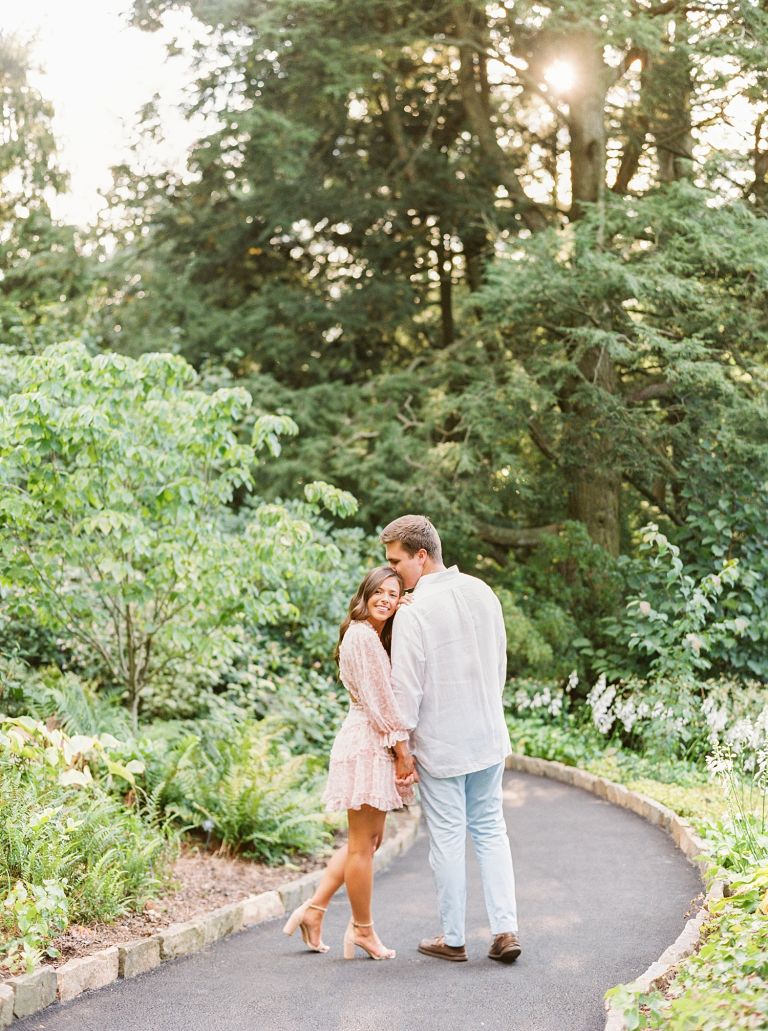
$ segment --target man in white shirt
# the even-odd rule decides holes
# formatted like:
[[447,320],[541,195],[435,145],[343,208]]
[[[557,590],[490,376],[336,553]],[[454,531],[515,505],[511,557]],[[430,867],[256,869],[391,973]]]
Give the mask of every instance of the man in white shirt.
[[511,748],[501,699],[506,675],[506,638],[500,603],[488,584],[443,565],[440,537],[426,516],[405,515],[387,525],[381,535],[388,563],[402,575],[407,590],[414,588],[412,604],[401,606],[395,618],[392,642],[392,673],[394,693],[411,734],[411,749],[416,760],[422,804],[430,840],[430,864],[434,873],[443,935],[420,942],[419,952],[451,961],[465,961],[466,831],[470,831],[480,867],[486,906],[493,938],[488,957],[511,964],[520,954],[513,868],[502,802],[503,763]]

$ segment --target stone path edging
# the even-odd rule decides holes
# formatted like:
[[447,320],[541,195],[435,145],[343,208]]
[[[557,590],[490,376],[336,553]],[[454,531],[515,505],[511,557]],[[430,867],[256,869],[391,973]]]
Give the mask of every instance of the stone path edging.
[[[506,761],[507,768],[563,782],[590,792],[617,806],[630,810],[668,833],[689,861],[698,867],[703,879],[708,865],[705,843],[695,833],[689,823],[666,806],[607,779],[562,763],[513,753]],[[717,880],[712,883],[697,914],[688,920],[680,935],[647,970],[626,987],[645,993],[654,989],[685,958],[693,953],[699,941],[702,927],[709,914],[709,905],[723,896],[723,881]],[[621,1012],[611,1002],[605,1001],[606,1017],[605,1031],[627,1031],[627,1024]]]
[[[220,939],[245,928],[286,914],[311,896],[324,871],[319,869],[271,890],[247,897],[185,922],[172,925],[150,937],[131,940],[67,962],[58,968],[43,967],[30,974],[21,975],[0,983],[0,1028],[8,1027],[14,1019],[28,1016],[58,1001],[68,1001],[85,991],[101,988],[120,978],[129,978],[146,972],[166,961],[194,953]],[[418,833],[420,810],[416,805],[397,818],[398,826],[394,836],[384,841],[375,856],[375,868],[380,871],[412,845]]]

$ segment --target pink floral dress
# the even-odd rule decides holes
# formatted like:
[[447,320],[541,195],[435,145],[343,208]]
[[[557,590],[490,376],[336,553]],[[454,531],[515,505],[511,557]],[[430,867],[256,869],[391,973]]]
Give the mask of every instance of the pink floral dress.
[[354,809],[367,805],[383,811],[398,809],[414,800],[413,789],[409,788],[400,793],[395,784],[394,758],[389,750],[396,742],[408,739],[410,733],[405,729],[392,692],[390,660],[374,628],[366,620],[351,623],[342,641],[339,658],[341,680],[350,695],[350,708],[331,750],[328,780],[324,796],[327,811]]

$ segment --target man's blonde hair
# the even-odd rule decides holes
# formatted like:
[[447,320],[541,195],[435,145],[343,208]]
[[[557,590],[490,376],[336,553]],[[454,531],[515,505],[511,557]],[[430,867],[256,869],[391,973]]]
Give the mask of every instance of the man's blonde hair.
[[422,515],[409,514],[399,517],[388,524],[380,534],[380,539],[384,544],[399,542],[411,557],[423,548],[434,562],[442,562],[442,548],[440,538],[435,528],[428,518]]

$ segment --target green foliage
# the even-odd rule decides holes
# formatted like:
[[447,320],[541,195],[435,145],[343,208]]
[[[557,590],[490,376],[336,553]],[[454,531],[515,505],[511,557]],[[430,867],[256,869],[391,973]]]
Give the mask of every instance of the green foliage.
[[[85,647],[99,679],[122,690],[135,718],[145,694],[157,685],[175,684],[193,669],[208,676],[228,663],[241,622],[264,625],[297,615],[293,594],[317,579],[332,557],[324,554],[310,522],[275,504],[254,506],[238,532],[231,532],[229,507],[235,491],[251,489],[256,447],[239,443],[237,428],[251,401],[244,389],[222,389],[210,395],[194,388],[195,372],[182,360],[169,355],[146,355],[137,361],[114,355],[91,356],[81,344],[52,347],[38,357],[17,358],[0,422],[0,474],[4,487],[0,509],[1,575],[6,609]],[[276,433],[291,423],[255,420],[254,443],[268,447]],[[317,487],[318,501],[349,506],[349,500]],[[311,517],[315,509],[306,505],[302,514]]]
[[616,563],[610,559],[602,548],[592,542],[581,523],[567,522],[558,532],[545,534],[531,555],[524,562],[511,555],[503,567],[493,572],[504,611],[508,639],[509,671],[514,677],[563,678],[572,670],[583,664],[583,654],[579,646],[598,634],[603,619],[614,612],[621,596],[622,580]]
[[[727,560],[739,562],[740,575],[725,597],[713,598],[717,620],[737,616],[749,622],[743,633],[725,635],[709,643],[709,656],[715,670],[727,669],[743,676],[768,680],[768,499],[767,477],[761,475],[761,465],[752,463],[749,449],[743,452],[743,436],[735,433],[714,443],[712,457],[700,456],[695,473],[688,478],[686,486],[687,513],[685,526],[676,537],[688,570],[693,576],[702,577],[714,564]],[[739,475],[723,477],[723,468],[739,468]]]
[[291,755],[276,727],[244,717],[227,707],[210,719],[187,724],[157,724],[150,728],[147,743],[140,746],[147,759],[147,784],[152,812],[173,820],[186,829],[206,833],[227,848],[273,864],[296,852],[312,853],[329,840],[329,831],[320,811],[317,778],[308,775],[306,758]]
[[623,563],[630,568],[628,580],[641,594],[630,596],[622,618],[604,620],[601,629],[610,644],[593,650],[585,641],[585,652],[595,669],[613,679],[643,675],[659,681],[688,679],[712,668],[710,653],[715,647],[732,647],[749,629],[750,621],[739,608],[732,589],[739,581],[741,572],[736,558],[720,558],[714,571],[695,578],[686,571],[679,547],[671,543],[655,524],[649,524],[640,532],[639,559]]
[[66,189],[67,178],[60,168],[52,125],[53,106],[42,97],[31,81],[33,69],[30,46],[4,32],[0,40],[0,343],[30,352],[74,335],[85,321],[91,280],[91,265],[96,262],[84,256],[81,235],[71,226],[58,225],[50,215],[49,197]]
[[12,972],[31,972],[43,954],[53,957],[58,956],[58,950],[47,943],[68,925],[68,905],[63,885],[50,878],[41,885],[28,885],[19,880],[3,901],[0,913],[0,930],[9,931],[13,935],[0,943],[0,954],[3,958],[0,969],[4,966]]
[[64,888],[71,921],[111,920],[130,909],[140,909],[146,899],[155,896],[165,884],[174,850],[174,840],[143,820],[135,808],[123,801],[122,794],[144,767],[136,760],[123,762],[122,746],[107,735],[100,739],[76,735],[72,737],[26,717],[0,721],[0,783],[4,818],[0,824],[0,889],[7,893],[19,880],[31,888],[52,881]]
[[[190,0],[184,5],[211,29],[188,114],[197,114],[215,95],[217,116],[191,150],[187,176],[139,172],[140,159],[118,171],[106,230],[120,242],[105,274],[96,334],[104,345],[133,354],[170,347],[195,364],[248,385],[259,407],[293,418],[301,434],[283,441],[281,460],[264,468],[261,483],[266,497],[296,498],[309,482],[327,480],[360,498],[360,521],[369,533],[396,511],[425,510],[442,529],[447,556],[511,589],[507,607],[519,675],[562,676],[577,663],[575,639],[603,647],[597,621],[615,613],[615,584],[561,561],[541,589],[530,590],[553,559],[548,541],[576,521],[603,549],[631,552],[634,529],[654,518],[694,566],[696,526],[682,545],[695,494],[711,513],[719,490],[713,481],[699,492],[702,468],[726,455],[735,485],[748,470],[765,480],[766,190],[758,154],[723,152],[712,95],[738,99],[760,138],[766,54],[764,12],[731,0],[691,21],[656,5],[631,11],[614,3],[419,6],[352,0],[342,7],[305,0],[248,5]],[[581,103],[603,111],[607,152],[593,158],[591,191],[563,179],[585,165],[574,126]],[[756,618],[753,643],[712,641],[713,668],[756,672],[764,653]],[[578,87],[559,95],[544,82],[555,58],[579,68]],[[165,0],[142,0],[134,5],[135,24],[154,31],[171,5]],[[158,132],[157,112],[147,105],[146,132]],[[725,53],[739,72],[723,73]]]
[[[322,632],[322,639],[314,643],[317,656],[313,661],[306,634],[300,634],[295,641],[273,640],[255,634],[247,636],[230,666],[223,673],[218,686],[224,698],[259,719],[270,717],[272,723],[282,727],[281,735],[294,754],[316,756],[325,760],[348,707],[348,695],[338,679],[338,672],[330,657],[335,641],[329,641],[329,626],[335,630],[340,622],[340,617],[337,623],[318,627],[318,637]],[[305,650],[303,655],[297,653],[302,646]]]
[[28,715],[40,720],[55,719],[55,725],[71,735],[86,735],[94,737],[107,734],[124,742],[131,736],[130,718],[116,696],[97,691],[97,685],[84,681],[72,672],[63,673],[56,667],[45,667],[35,670],[16,660],[0,660],[0,707],[8,716]]

